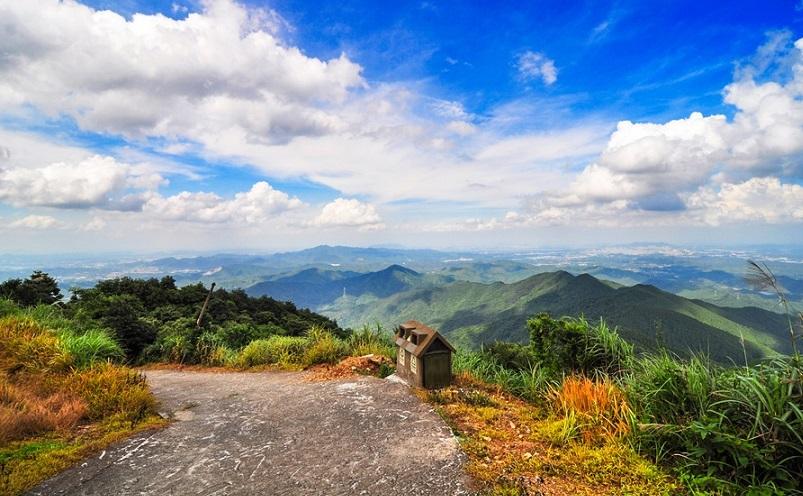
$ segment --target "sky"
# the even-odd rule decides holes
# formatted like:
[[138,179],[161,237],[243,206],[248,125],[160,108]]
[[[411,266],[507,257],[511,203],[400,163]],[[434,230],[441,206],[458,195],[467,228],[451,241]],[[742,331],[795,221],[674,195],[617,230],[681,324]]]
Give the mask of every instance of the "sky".
[[188,250],[282,250],[323,244],[378,245],[443,248],[513,248],[643,242],[732,246],[761,243],[803,245],[803,0],[774,1],[452,2],[160,0],[0,0],[0,251],[33,253]]

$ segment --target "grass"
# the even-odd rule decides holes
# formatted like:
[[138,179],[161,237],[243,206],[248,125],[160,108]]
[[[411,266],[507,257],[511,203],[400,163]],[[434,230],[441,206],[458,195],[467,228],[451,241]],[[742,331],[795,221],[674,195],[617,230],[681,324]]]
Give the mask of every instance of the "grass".
[[628,434],[631,423],[632,411],[623,392],[619,387],[608,380],[597,381],[581,376],[572,376],[566,378],[559,387],[554,388],[549,395],[552,401],[552,408],[558,415],[571,420],[586,444],[602,444],[611,439],[621,438]]
[[134,425],[119,421],[109,421],[92,425],[78,433],[74,432],[64,435],[47,436],[0,445],[0,494],[11,495],[22,494],[40,482],[68,468],[83,459],[113,443],[145,430],[163,427],[167,422],[156,415],[151,415]]
[[120,348],[103,333],[90,331],[78,336],[71,331],[51,329],[39,322],[29,313],[13,313],[2,310],[7,314],[0,319],[0,494],[20,494],[43,479],[58,472],[93,451],[143,428],[162,424],[155,412],[155,401],[142,375],[127,368],[108,361],[117,355]]
[[[516,397],[499,386],[485,383],[464,372],[458,376],[454,386],[438,391],[420,393],[424,399],[435,404],[438,412],[452,428],[468,456],[467,470],[485,494],[504,495],[536,494],[583,495],[615,494],[656,495],[670,494],[679,490],[679,485],[670,474],[636,454],[618,430],[592,444],[585,443],[581,437],[572,435],[560,440],[555,434],[558,417],[565,418],[563,413],[555,410],[550,405],[538,406]],[[602,404],[621,406],[622,397],[609,389],[608,385],[591,388],[591,396],[585,393],[571,400],[568,388],[564,393],[564,400],[579,412],[603,410]]]

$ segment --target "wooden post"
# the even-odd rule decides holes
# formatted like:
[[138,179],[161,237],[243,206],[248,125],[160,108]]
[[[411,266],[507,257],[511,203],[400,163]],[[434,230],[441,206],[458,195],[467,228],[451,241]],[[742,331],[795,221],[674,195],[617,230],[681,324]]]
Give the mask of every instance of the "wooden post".
[[204,315],[206,311],[213,291],[215,287],[215,283],[213,282],[210,287],[209,293],[207,295],[199,315],[196,324],[196,329],[200,329]]

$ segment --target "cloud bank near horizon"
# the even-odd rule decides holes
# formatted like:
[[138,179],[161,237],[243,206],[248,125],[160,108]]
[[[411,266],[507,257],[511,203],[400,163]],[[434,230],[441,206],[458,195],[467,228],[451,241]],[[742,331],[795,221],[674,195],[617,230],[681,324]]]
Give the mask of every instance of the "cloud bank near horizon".
[[[419,81],[369,79],[357,56],[344,52],[327,59],[311,56],[282,36],[287,24],[276,11],[244,6],[230,0],[208,0],[181,19],[161,14],[120,15],[71,1],[0,2],[0,31],[7,33],[0,49],[0,205],[5,204],[5,231],[55,231],[72,228],[88,234],[138,232],[147,237],[161,230],[238,232],[271,229],[313,239],[319,232],[478,232],[571,225],[610,228],[648,226],[799,225],[803,220],[803,39],[795,41],[789,32],[774,32],[751,60],[738,66],[732,81],[721,89],[726,113],[707,114],[691,107],[687,117],[660,122],[612,121],[599,114],[566,119],[557,126],[540,126],[529,110],[561,104],[561,96],[509,99],[482,113],[472,113],[458,98],[445,100]],[[509,54],[515,79],[553,91],[561,85],[561,62],[536,49]],[[328,198],[305,199],[305,194],[279,185],[305,181],[328,190]],[[224,178],[247,170],[251,183],[233,190]],[[116,146],[97,147],[77,137],[113,137]],[[58,134],[40,131],[47,126],[59,128]]]

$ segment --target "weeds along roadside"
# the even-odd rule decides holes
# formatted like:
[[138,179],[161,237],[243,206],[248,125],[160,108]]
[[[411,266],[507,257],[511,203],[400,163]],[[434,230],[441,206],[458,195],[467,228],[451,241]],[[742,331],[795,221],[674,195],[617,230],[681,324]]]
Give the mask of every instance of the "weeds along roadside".
[[141,375],[131,369],[111,362],[122,357],[122,349],[101,330],[89,330],[81,334],[67,328],[65,321],[57,330],[49,326],[44,310],[25,311],[4,305],[5,316],[0,317],[0,494],[20,494],[46,478],[68,467],[90,453],[142,429],[159,426],[165,423],[155,414],[155,400]]
[[639,356],[602,322],[593,325],[582,319],[555,319],[543,314],[529,320],[530,346],[496,342],[477,352],[457,353],[454,362],[458,375],[493,385],[527,401],[544,422],[552,421],[552,433],[543,437],[555,445],[595,447],[610,444],[625,444],[653,463],[671,470],[689,492],[703,494],[800,494],[803,477],[803,402],[801,361],[798,357],[776,357],[752,365],[724,367],[698,354],[685,361],[664,352]]

